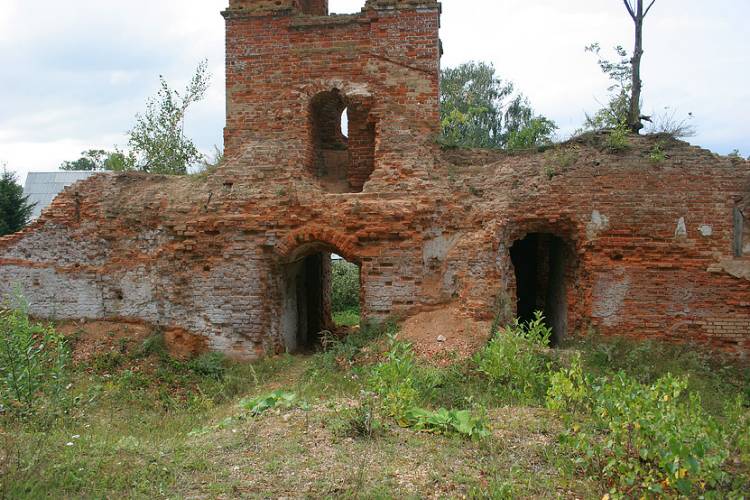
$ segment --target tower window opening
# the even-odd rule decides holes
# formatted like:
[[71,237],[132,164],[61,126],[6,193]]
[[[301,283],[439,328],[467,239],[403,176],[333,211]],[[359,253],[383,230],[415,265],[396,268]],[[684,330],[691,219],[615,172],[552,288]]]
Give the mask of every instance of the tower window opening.
[[325,191],[333,193],[361,192],[374,169],[375,145],[375,125],[368,102],[346,97],[337,89],[316,94],[311,101],[310,112],[310,137],[312,148],[310,167],[313,174],[318,180]]

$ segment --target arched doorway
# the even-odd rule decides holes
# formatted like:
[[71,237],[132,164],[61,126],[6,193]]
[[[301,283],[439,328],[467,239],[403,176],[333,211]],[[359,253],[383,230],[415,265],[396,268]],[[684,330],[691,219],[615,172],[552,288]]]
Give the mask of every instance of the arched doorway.
[[561,237],[548,233],[529,233],[524,238],[515,241],[510,250],[510,256],[514,268],[516,285],[517,315],[520,320],[525,322],[533,319],[535,311],[542,311],[553,334],[551,342],[553,346],[559,345],[567,335],[568,295],[568,287],[572,272],[573,256],[570,246]]
[[[322,332],[336,333],[342,325],[337,324],[335,312],[340,312],[334,301],[335,286],[342,286],[333,272],[341,272],[340,266],[347,266],[346,273],[354,270],[349,266],[355,266],[356,272],[351,275],[356,282],[356,304],[346,303],[358,313],[360,309],[361,283],[358,262],[347,261],[338,255],[336,249],[324,243],[315,242],[302,245],[283,261],[281,274],[282,308],[281,327],[286,350],[291,353],[307,352],[316,349],[320,344]],[[350,314],[348,321],[352,322]]]

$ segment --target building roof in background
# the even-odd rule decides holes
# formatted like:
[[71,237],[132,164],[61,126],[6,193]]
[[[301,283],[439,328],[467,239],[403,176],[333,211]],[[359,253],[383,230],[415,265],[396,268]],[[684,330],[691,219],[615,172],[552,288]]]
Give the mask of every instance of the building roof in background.
[[38,203],[34,208],[32,216],[34,219],[38,218],[44,208],[50,205],[56,196],[66,187],[73,184],[78,181],[85,179],[96,173],[92,171],[58,171],[56,172],[30,172],[27,176],[24,188],[24,195],[29,196],[29,203]]

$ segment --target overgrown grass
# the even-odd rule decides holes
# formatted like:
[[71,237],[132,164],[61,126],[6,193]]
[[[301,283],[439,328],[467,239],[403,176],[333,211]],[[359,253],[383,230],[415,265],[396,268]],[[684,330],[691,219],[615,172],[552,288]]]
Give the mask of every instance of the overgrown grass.
[[357,309],[346,309],[342,311],[334,311],[333,315],[333,319],[336,325],[340,327],[354,327],[360,325],[360,311]]
[[[331,497],[464,497],[475,498],[564,497],[597,498],[640,493],[678,496],[689,479],[692,492],[720,497],[747,490],[750,459],[750,372],[740,366],[703,354],[695,347],[586,337],[556,351],[544,348],[546,328],[540,322],[524,325],[514,324],[496,334],[488,346],[471,359],[441,369],[416,358],[409,346],[398,339],[396,325],[362,329],[344,339],[329,338],[323,351],[308,357],[279,356],[254,363],[236,363],[213,353],[182,363],[169,357],[158,334],[131,348],[100,356],[65,370],[66,384],[60,400],[39,391],[33,413],[3,412],[0,416],[0,497],[267,497],[290,496]],[[645,452],[630,445],[636,439],[655,444]],[[677,453],[679,466],[673,472],[668,464],[670,453]],[[673,437],[681,446],[658,448]],[[701,456],[701,446],[712,448]]]

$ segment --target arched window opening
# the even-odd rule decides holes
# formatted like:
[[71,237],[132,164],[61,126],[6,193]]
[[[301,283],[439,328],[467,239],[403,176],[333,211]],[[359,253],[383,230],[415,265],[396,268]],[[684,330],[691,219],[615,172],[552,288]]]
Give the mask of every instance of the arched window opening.
[[375,125],[371,115],[369,103],[359,99],[346,98],[337,88],[317,94],[311,101],[310,117],[312,150],[311,161],[311,171],[319,181],[324,190],[334,193],[361,192],[374,169]]
[[341,115],[340,129],[343,136],[348,142],[349,129],[348,108],[345,108]]
[[510,250],[510,254],[515,273],[516,283],[517,315],[522,322],[532,320],[536,311],[543,311],[547,325],[552,329],[551,345],[556,346],[563,341],[567,333],[567,312],[568,306],[567,289],[572,261],[571,251],[562,238],[548,233],[531,233],[524,238],[515,242]]
[[315,350],[327,336],[344,337],[359,327],[360,317],[361,283],[359,266],[345,260],[324,247],[314,245],[303,251],[303,256],[285,265],[283,272],[283,304],[282,329],[287,351],[291,353],[308,352]]

